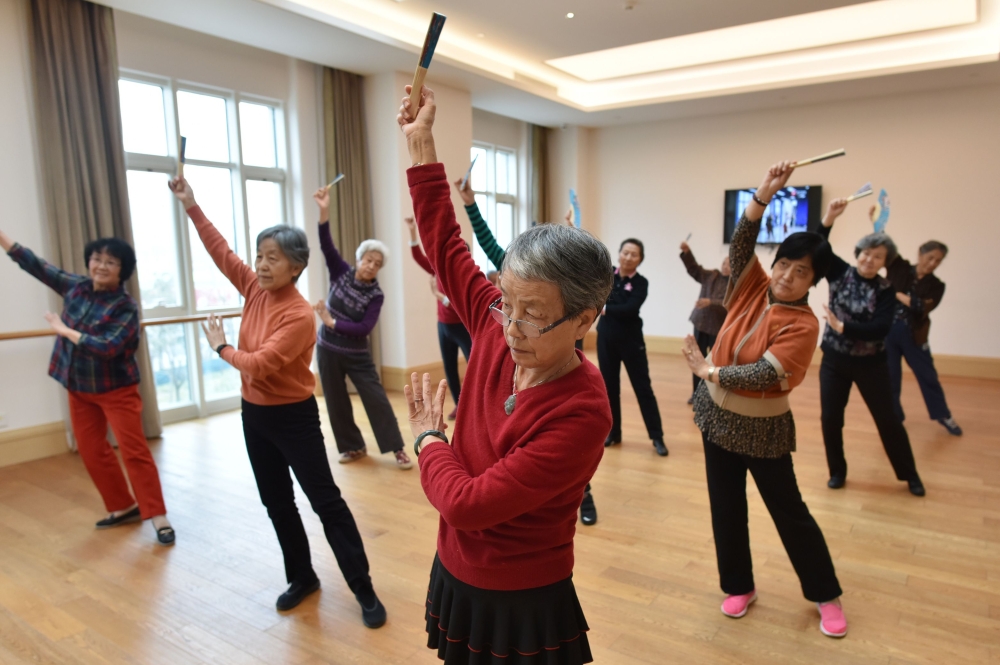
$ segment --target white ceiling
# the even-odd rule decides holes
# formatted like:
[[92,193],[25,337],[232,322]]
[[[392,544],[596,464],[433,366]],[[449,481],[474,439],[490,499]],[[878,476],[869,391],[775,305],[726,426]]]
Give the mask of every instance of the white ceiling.
[[[863,97],[1000,82],[1000,63],[982,64],[821,83],[675,101],[588,112],[554,100],[550,89],[521,80],[514,82],[442,57],[434,61],[429,79],[470,91],[474,107],[546,126],[574,125],[603,126],[699,115],[738,112]],[[280,9],[270,0],[172,0],[168,3],[143,0],[98,0],[108,6],[189,29],[301,59],[366,75],[389,71],[413,71],[419,46],[375,34],[362,34],[296,12]],[[773,13],[804,6],[824,8],[851,3],[817,0],[677,0],[642,0],[634,11],[646,11],[646,6],[674,5],[695,29],[724,26],[731,18],[712,20],[723,12],[723,4]],[[494,6],[484,0],[438,0],[433,6],[450,11],[449,22],[461,16],[472,22],[478,14],[460,11],[460,7]],[[433,0],[355,0],[360,3],[381,3],[398,7],[406,5],[422,14],[424,25]],[[508,18],[493,24],[512,30],[520,23],[526,35],[542,29],[531,11],[524,9],[530,20]],[[626,0],[577,0],[576,7],[614,8]],[[613,41],[586,43],[581,50],[591,50],[608,44],[619,45],[628,38],[623,27]],[[573,0],[533,0],[537,6],[569,6]],[[506,0],[497,4],[520,9],[530,4],[527,0]],[[555,40],[561,49],[570,44]],[[646,32],[635,39],[647,39]],[[450,7],[459,8],[458,15]]]
[[[627,0],[405,0],[366,0],[372,3],[388,3],[402,13],[415,16],[424,21],[435,11],[447,15],[447,30],[458,30],[473,35],[484,34],[483,41],[539,62],[554,58],[711,30],[867,2],[869,0],[635,0],[632,10],[625,10]],[[574,12],[574,18],[566,19],[567,12]]]

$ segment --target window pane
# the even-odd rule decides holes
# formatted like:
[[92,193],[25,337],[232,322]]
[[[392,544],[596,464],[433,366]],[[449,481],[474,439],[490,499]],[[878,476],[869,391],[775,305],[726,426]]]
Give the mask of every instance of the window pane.
[[282,206],[282,198],[281,185],[275,182],[252,180],[246,181],[247,209],[249,220],[249,237],[251,258],[254,254],[257,235],[263,230],[272,226],[284,223],[284,218]]
[[500,246],[505,248],[513,241],[513,220],[514,210],[511,204],[498,202],[496,208],[496,229],[497,241]]
[[173,324],[175,325],[149,326],[144,329],[147,341],[154,376],[159,409],[163,410],[191,403],[189,364],[187,354],[186,324]]
[[[484,270],[495,269],[495,266],[490,262],[478,241],[472,242],[472,251],[475,262]],[[495,234],[495,228],[490,222],[492,215],[488,203],[488,199],[486,195],[478,193],[475,197],[476,203],[491,232]]]
[[182,286],[175,220],[176,208],[173,196],[167,186],[169,176],[163,173],[129,170],[127,176],[131,219],[143,309],[183,306]]
[[277,167],[274,119],[274,110],[268,106],[246,102],[239,102],[241,143],[243,163],[247,165],[266,167]]
[[119,79],[120,104],[121,108],[124,151],[165,156],[167,151],[166,128],[162,88],[160,86]]
[[509,194],[509,174],[507,162],[507,153],[497,151],[495,155],[495,167],[496,193],[505,194]]
[[228,163],[230,159],[226,102],[224,98],[180,90],[177,94],[178,111],[181,135],[187,138],[185,158]]
[[[240,394],[241,383],[240,374],[237,370],[223,360],[209,346],[204,334],[199,334],[199,343],[201,348],[202,368],[205,392],[205,400],[210,401]],[[228,318],[222,320],[227,342],[235,347],[238,346],[240,318]]]
[[[222,234],[231,248],[238,247],[235,243],[236,238],[231,174],[230,169],[189,165],[185,169],[185,176],[191,186],[200,206],[208,218]],[[195,306],[199,310],[239,306],[240,301],[238,292],[216,266],[205,249],[192,223],[189,229],[192,264],[192,274],[195,291]]]
[[473,190],[478,191],[485,191],[488,189],[487,174],[487,156],[485,148],[476,147],[471,148],[471,158],[475,160],[470,179]]

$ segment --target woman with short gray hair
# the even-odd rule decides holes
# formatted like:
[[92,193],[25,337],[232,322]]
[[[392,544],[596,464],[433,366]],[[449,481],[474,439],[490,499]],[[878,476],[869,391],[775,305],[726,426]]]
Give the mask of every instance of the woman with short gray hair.
[[405,470],[413,467],[406,453],[396,417],[383,387],[369,348],[369,336],[379,317],[384,297],[377,280],[378,273],[388,256],[388,248],[380,241],[373,239],[362,241],[355,253],[356,262],[353,266],[343,259],[332,240],[329,221],[329,188],[322,187],[313,194],[320,210],[319,237],[329,274],[329,293],[326,301],[318,301],[314,307],[323,323],[317,338],[317,357],[321,381],[331,425],[340,455],[340,464],[353,462],[368,455],[364,439],[354,420],[353,409],[346,382],[350,378],[360,396],[381,453],[394,453],[398,468]]
[[435,107],[433,92],[424,87],[419,114],[405,98],[398,117],[414,166],[407,172],[414,214],[427,257],[460,318],[472,335],[474,349],[465,378],[461,410],[450,442],[444,431],[445,381],[433,389],[429,375],[413,376],[405,389],[423,489],[441,516],[425,614],[428,643],[446,663],[480,662],[479,654],[524,663],[576,664],[592,661],[585,620],[572,580],[576,510],[602,456],[612,417],[601,373],[574,345],[591,327],[612,288],[612,262],[607,248],[584,230],[557,225],[540,225],[518,236],[507,249],[497,290],[478,268],[461,237],[444,168],[437,160],[432,129]]
[[[856,384],[874,420],[887,455],[898,479],[907,482],[910,493],[924,497],[925,489],[917,472],[907,431],[894,410],[885,341],[892,325],[896,302],[895,291],[889,281],[879,275],[879,271],[894,260],[897,254],[895,243],[885,233],[873,233],[863,237],[855,246],[856,267],[835,256],[826,277],[829,284],[829,306],[825,306],[827,324],[822,341],[823,358],[820,370],[821,420],[830,476],[828,488],[839,489],[845,486],[847,470],[843,438],[844,415],[852,385]],[[847,207],[847,198],[831,201],[818,232],[828,238],[834,222]]]
[[308,264],[309,250],[304,231],[284,225],[268,228],[257,237],[255,271],[242,261],[196,203],[192,189],[184,178],[178,176],[168,185],[188,213],[210,257],[245,299],[237,349],[228,343],[219,316],[212,315],[203,327],[210,345],[223,360],[239,370],[241,376],[242,418],[247,450],[262,503],[266,507],[284,557],[288,589],[277,598],[277,610],[290,611],[318,589],[321,584],[312,565],[308,540],[295,500],[290,467],[324,526],[325,534],[348,585],[361,606],[363,623],[375,629],[386,621],[386,611],[374,592],[363,542],[354,519],[333,478],[328,461],[314,391],[316,382],[310,367],[315,339],[315,317],[309,304],[297,290],[294,284]]

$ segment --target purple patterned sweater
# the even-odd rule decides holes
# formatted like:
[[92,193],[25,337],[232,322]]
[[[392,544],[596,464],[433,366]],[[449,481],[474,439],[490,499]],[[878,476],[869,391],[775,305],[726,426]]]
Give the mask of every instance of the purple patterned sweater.
[[323,325],[319,329],[317,343],[326,349],[342,353],[364,353],[369,351],[368,336],[377,322],[384,299],[384,295],[375,279],[372,283],[364,283],[355,279],[355,268],[344,260],[332,240],[329,222],[319,224],[320,247],[325,258],[329,273],[330,290],[326,305],[329,312],[336,322],[333,328]]

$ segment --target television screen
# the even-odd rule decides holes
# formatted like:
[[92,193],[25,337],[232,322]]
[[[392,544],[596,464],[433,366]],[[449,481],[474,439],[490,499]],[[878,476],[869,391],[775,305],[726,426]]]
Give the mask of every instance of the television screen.
[[[785,187],[777,192],[766,209],[762,220],[760,232],[757,239],[758,244],[778,244],[793,233],[815,229],[821,221],[821,208],[822,186]],[[751,200],[756,187],[736,190],[726,190],[725,197],[724,241],[729,244],[736,226],[744,210]]]

